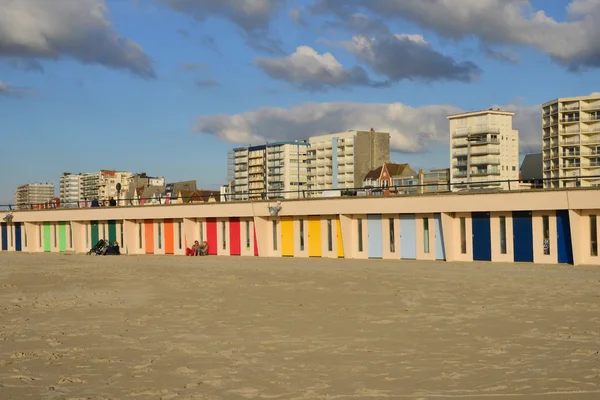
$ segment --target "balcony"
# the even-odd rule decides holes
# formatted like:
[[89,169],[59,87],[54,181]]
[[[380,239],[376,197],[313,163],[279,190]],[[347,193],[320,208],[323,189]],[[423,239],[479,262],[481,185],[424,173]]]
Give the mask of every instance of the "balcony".
[[580,144],[580,139],[579,137],[575,137],[577,138],[564,139],[560,141],[560,145],[563,146],[567,145]]
[[467,161],[455,161],[453,164],[454,167],[463,166],[467,167]]
[[484,170],[486,169],[481,169],[471,173],[471,176],[487,176],[494,175],[498,176],[500,175],[500,171],[497,169],[490,169]]
[[501,163],[499,158],[493,157],[481,157],[477,158],[472,158],[471,161],[471,165],[500,165]]
[[559,121],[562,123],[575,123],[580,121],[580,119],[577,115],[577,117],[564,118]]

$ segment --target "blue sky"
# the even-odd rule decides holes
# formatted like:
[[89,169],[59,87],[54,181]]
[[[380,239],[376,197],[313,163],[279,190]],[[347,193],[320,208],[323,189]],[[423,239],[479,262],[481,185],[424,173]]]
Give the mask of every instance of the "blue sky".
[[[0,160],[0,204],[12,201],[16,185],[33,182],[57,182],[62,172],[90,172],[106,168],[165,176],[168,181],[196,179],[201,188],[214,189],[225,182],[227,151],[236,146],[268,140],[297,139],[320,133],[373,128],[392,132],[392,161],[409,162],[416,168],[446,167],[448,163],[446,115],[455,111],[481,109],[496,105],[516,111],[515,124],[520,131],[523,154],[540,148],[540,104],[553,98],[588,94],[600,91],[600,30],[595,22],[600,16],[600,1],[454,0],[452,8],[446,10],[443,0],[427,2],[391,0],[225,0],[219,3],[202,0],[22,0],[0,10],[0,130],[3,151]],[[477,2],[479,10],[465,13],[457,11]]]

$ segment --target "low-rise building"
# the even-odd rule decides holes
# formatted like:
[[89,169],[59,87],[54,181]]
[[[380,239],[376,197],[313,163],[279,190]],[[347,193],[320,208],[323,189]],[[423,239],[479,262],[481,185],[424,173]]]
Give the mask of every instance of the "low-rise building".
[[363,188],[370,189],[373,194],[381,193],[385,195],[395,193],[402,194],[419,193],[419,180],[418,173],[407,164],[383,163],[383,165],[372,170],[367,173],[362,182]]

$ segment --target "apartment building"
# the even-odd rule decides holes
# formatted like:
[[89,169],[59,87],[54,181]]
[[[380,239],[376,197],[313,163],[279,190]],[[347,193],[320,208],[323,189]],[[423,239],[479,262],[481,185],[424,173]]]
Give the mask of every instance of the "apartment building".
[[16,209],[26,209],[35,208],[36,205],[46,204],[54,199],[54,184],[48,183],[32,183],[19,186],[15,193],[15,203]]
[[[450,182],[452,191],[475,189],[517,189],[519,176],[519,144],[518,131],[512,128],[512,121],[514,113],[493,109],[463,113],[448,116],[450,131],[450,153],[451,167]],[[515,180],[510,184],[508,180]]]
[[311,196],[320,196],[329,190],[358,188],[362,186],[363,181],[368,173],[384,164],[390,162],[390,133],[378,132],[372,129],[368,131],[351,130],[347,132],[311,137],[309,139],[310,147],[308,155],[308,189]]
[[260,199],[290,199],[302,196],[307,187],[307,170],[306,166],[308,143],[303,141],[281,142],[243,148],[237,148],[229,152],[228,161],[229,180],[231,184],[231,201],[253,200]]
[[600,185],[600,95],[559,98],[542,105],[543,168],[544,188],[573,187],[587,187]]
[[121,184],[121,193],[126,193],[129,188],[129,183],[132,176],[131,172],[126,172],[110,170],[102,170],[98,172],[83,174],[82,181],[82,193],[83,199],[89,201],[95,199],[102,201],[107,201],[110,197],[117,198],[117,185]]
[[83,187],[82,182],[83,174],[74,174],[66,172],[60,177],[59,192],[60,203],[62,208],[77,208],[83,200]]

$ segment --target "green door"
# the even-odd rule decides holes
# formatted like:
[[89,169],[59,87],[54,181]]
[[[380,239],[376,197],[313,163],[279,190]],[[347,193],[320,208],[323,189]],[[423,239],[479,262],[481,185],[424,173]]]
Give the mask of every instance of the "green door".
[[99,240],[99,226],[98,221],[91,221],[91,247],[95,246],[98,242]]
[[50,252],[51,250],[51,227],[49,222],[44,222],[43,238],[44,252]]
[[117,240],[116,229],[116,221],[114,220],[109,220],[108,223],[108,237],[109,243],[113,243]]
[[66,234],[66,222],[60,222],[59,225],[59,251],[61,252],[65,252],[67,248],[67,242],[66,244],[67,239]]

